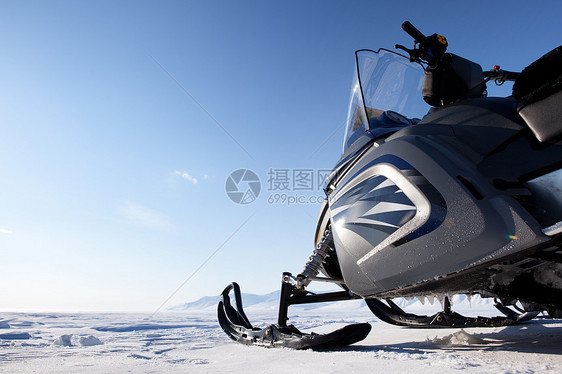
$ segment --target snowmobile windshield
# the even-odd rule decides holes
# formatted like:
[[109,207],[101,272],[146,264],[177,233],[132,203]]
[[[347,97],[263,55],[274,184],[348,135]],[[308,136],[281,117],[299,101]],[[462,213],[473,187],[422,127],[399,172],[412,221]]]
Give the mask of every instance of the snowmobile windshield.
[[369,50],[360,50],[356,52],[356,67],[352,86],[351,97],[348,113],[343,149],[344,152],[362,136],[377,137],[392,133],[406,126],[414,124],[427,113],[430,107],[424,102],[422,95],[422,89],[424,74],[422,66],[416,63],[410,63],[408,59],[402,55],[386,50],[380,49],[376,52]]

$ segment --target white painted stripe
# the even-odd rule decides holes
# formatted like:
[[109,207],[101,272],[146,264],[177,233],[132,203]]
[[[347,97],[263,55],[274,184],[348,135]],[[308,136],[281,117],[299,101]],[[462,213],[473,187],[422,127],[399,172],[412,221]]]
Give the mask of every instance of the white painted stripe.
[[388,202],[380,202],[374,206],[361,216],[363,216],[380,213],[384,213],[396,211],[405,211],[416,210],[415,206],[403,204]]

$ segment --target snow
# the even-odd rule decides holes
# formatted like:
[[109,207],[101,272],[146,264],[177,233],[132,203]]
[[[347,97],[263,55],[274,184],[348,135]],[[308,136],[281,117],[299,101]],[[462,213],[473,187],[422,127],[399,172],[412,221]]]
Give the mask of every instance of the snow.
[[[287,349],[271,349],[244,346],[231,341],[222,331],[216,321],[215,310],[209,304],[202,309],[159,313],[152,317],[148,314],[118,313],[0,313],[0,322],[3,326],[0,338],[0,372],[18,373],[39,372],[134,373],[179,372],[200,373],[231,373],[248,372],[271,373],[303,373],[312,371],[324,374],[345,372],[354,373],[381,371],[390,372],[443,373],[562,373],[562,320],[536,320],[516,326],[497,328],[437,329],[411,329],[394,326],[378,321],[360,300],[321,305],[313,308],[290,307],[291,322],[304,331],[329,332],[353,322],[370,322],[373,328],[369,336],[363,341],[345,348],[331,351],[298,351]],[[257,328],[275,322],[277,313],[268,297],[254,299],[255,303],[247,310],[248,316]],[[453,300],[455,309],[465,314],[491,312],[489,300],[476,298],[468,299],[462,297]],[[440,307],[438,301],[432,306],[414,299],[397,301],[407,306],[407,311],[428,314]]]
[[461,330],[453,334],[446,336],[442,338],[436,338],[431,340],[431,343],[438,346],[457,346],[464,345],[468,346],[473,345],[482,344],[482,345],[486,344],[486,341],[472,335],[461,329]]
[[88,335],[90,336],[81,336],[79,339],[79,344],[83,346],[90,346],[99,345],[103,344],[98,338],[92,335]]
[[70,334],[66,335],[62,335],[57,338],[53,343],[56,346],[72,346],[72,341],[71,343],[72,335],[73,334]]

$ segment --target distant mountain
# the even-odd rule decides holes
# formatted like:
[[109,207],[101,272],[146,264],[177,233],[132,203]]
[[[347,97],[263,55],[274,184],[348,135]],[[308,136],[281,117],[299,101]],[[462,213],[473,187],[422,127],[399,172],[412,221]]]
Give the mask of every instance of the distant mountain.
[[[166,309],[172,311],[203,311],[216,308],[220,300],[220,296],[207,296],[193,302],[172,306]],[[280,290],[263,295],[249,294],[242,294],[243,307],[246,308],[252,307],[258,304],[264,308],[269,309],[269,304],[274,303],[277,307],[280,296]]]
[[206,296],[201,298],[196,301],[178,305],[172,306],[166,309],[171,311],[194,310],[204,310],[212,307],[216,307],[216,306],[220,300],[220,296]]

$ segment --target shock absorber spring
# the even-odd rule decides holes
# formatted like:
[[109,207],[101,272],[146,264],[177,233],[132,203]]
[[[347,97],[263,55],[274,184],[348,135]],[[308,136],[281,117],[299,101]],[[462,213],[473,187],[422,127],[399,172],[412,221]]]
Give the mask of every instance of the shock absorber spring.
[[332,246],[333,238],[330,224],[328,225],[316,247],[305,266],[302,272],[297,277],[297,287],[300,289],[304,289],[311,281],[310,277],[315,277],[319,272],[321,267],[326,260],[326,257],[334,250]]

